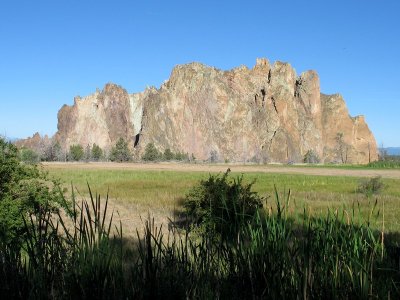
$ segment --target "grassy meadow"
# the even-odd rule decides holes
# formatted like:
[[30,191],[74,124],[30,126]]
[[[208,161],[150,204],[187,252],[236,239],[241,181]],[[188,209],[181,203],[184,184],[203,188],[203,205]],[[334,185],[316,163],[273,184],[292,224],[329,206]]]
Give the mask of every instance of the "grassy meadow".
[[[59,193],[58,182],[46,181],[56,187],[55,194],[45,193],[47,185],[37,191],[38,186],[28,186],[28,192],[40,191],[34,195],[43,200],[21,217],[20,231],[11,240],[0,234],[0,298],[11,299],[291,299],[399,299],[400,295],[399,209],[397,203],[400,199],[399,179],[381,178],[385,188],[377,195],[368,195],[358,192],[360,183],[367,179],[351,176],[322,176],[295,174],[277,174],[284,168],[275,168],[269,173],[262,173],[264,167],[245,167],[231,166],[233,173],[211,173],[203,170],[218,170],[208,166],[196,167],[192,165],[88,164],[45,164],[48,175],[61,181],[66,193]],[[185,219],[170,225],[169,218],[174,217],[176,211],[185,211]],[[48,203],[54,194],[64,207],[61,212]],[[246,170],[242,180],[238,179],[242,174],[234,170]],[[0,233],[9,233],[9,228],[2,227]],[[71,185],[77,192],[71,194]],[[15,165],[25,168],[15,160]],[[158,225],[168,226],[169,231]]]
[[[381,231],[384,224],[384,231],[400,232],[400,204],[400,179],[381,178],[385,188],[379,194],[368,197],[356,191],[360,182],[366,179],[347,176],[322,176],[249,172],[242,175],[247,183],[255,180],[254,191],[268,198],[266,207],[275,206],[274,193],[274,185],[282,195],[290,189],[291,197],[289,211],[294,212],[303,211],[305,207],[311,215],[326,215],[328,210],[345,209],[350,214],[360,215],[364,218],[368,218],[376,202],[376,208],[371,219],[372,227]],[[209,172],[187,171],[125,169],[83,169],[78,165],[65,167],[59,166],[55,167],[45,166],[50,175],[61,180],[66,188],[70,190],[72,184],[83,197],[88,195],[87,183],[91,186],[92,191],[104,196],[108,193],[113,202],[130,210],[132,214],[144,214],[148,211],[157,214],[164,214],[169,217],[172,210],[179,209],[182,199],[189,190],[201,180],[209,176]],[[233,167],[232,177],[241,176],[242,173],[235,172]],[[125,214],[130,214],[126,210]]]

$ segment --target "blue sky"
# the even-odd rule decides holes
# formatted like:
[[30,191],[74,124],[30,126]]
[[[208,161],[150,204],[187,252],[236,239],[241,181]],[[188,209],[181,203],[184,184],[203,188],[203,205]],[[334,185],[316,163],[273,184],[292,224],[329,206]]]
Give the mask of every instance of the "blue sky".
[[27,137],[37,131],[42,134],[54,134],[57,129],[57,113],[63,104],[73,104],[73,96],[90,94],[108,82],[120,84],[130,92],[138,92],[150,85],[158,87],[169,75],[174,65],[197,61],[223,69],[229,69],[243,64],[252,67],[257,57],[266,57],[271,61],[279,60],[290,62],[298,74],[311,68],[319,72],[322,93],[341,93],[345,98],[351,115],[364,114],[380,146],[400,146],[400,0],[296,1],[133,1],[67,0],[37,1],[2,0],[0,4],[0,133],[12,137]]

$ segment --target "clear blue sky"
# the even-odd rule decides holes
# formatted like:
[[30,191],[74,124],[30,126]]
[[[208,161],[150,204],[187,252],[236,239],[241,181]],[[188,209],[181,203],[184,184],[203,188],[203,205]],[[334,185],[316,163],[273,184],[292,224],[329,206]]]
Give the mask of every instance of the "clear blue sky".
[[148,85],[159,86],[169,75],[174,65],[197,61],[223,69],[228,69],[242,64],[252,67],[257,57],[266,57],[271,61],[279,60],[290,62],[298,73],[311,69],[316,69],[320,76],[322,92],[327,94],[340,92],[344,97],[352,115],[364,114],[379,144],[386,146],[400,146],[400,0],[296,1],[133,1],[65,0],[37,1],[2,0],[0,4],[0,133],[12,137],[27,137],[37,131],[43,134],[54,134],[57,126],[57,113],[63,104],[73,104],[73,96],[90,94],[108,82],[120,84],[130,92],[142,91]]

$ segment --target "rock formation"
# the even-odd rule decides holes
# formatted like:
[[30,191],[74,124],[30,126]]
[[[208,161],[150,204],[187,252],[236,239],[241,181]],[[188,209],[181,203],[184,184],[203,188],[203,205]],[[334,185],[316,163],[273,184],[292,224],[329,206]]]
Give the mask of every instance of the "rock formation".
[[25,139],[20,139],[15,141],[14,144],[19,148],[28,148],[33,150],[39,154],[40,154],[44,153],[46,148],[51,144],[51,139],[46,135],[42,137],[37,131],[33,136]]
[[307,151],[311,150],[319,156],[322,162],[331,162],[366,163],[377,159],[377,148],[375,140],[365,121],[363,116],[350,117],[343,98],[339,95],[325,95],[320,93],[319,77],[315,71],[307,71],[298,76],[293,68],[287,63],[275,62],[272,66],[267,59],[258,59],[253,69],[243,66],[227,71],[223,71],[197,63],[192,63],[175,67],[170,77],[159,89],[149,88],[142,93],[128,94],[126,90],[114,84],[107,84],[103,90],[83,98],[76,97],[73,106],[64,105],[58,113],[58,131],[55,138],[66,148],[73,144],[87,145],[95,143],[106,149],[110,148],[120,136],[128,140],[135,154],[139,157],[148,143],[152,142],[161,151],[168,148],[194,155],[198,159],[207,160],[212,152],[221,160],[244,162],[301,162]]

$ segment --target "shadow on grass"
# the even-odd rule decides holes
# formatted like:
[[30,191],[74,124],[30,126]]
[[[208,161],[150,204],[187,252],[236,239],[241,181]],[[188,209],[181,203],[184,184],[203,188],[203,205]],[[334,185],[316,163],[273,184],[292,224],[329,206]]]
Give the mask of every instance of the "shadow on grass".
[[383,241],[387,246],[382,248],[382,239],[380,234],[371,230],[367,225],[360,226],[351,220],[341,219],[339,214],[332,214],[322,218],[313,218],[304,213],[300,218],[294,219],[287,214],[287,208],[281,207],[278,200],[278,211],[257,213],[253,219],[238,230],[233,239],[222,239],[205,233],[191,237],[187,229],[191,222],[178,206],[168,230],[156,226],[150,216],[144,222],[143,234],[138,229],[135,237],[123,237],[121,223],[116,226],[115,235],[111,230],[115,225],[112,217],[106,220],[107,212],[107,197],[103,205],[99,196],[93,196],[89,188],[91,198],[78,204],[73,200],[70,216],[74,225],[69,230],[59,213],[55,220],[53,212],[45,209],[25,221],[25,234],[20,244],[1,243],[0,262],[1,297],[56,299],[60,298],[139,299],[153,299],[214,298],[227,299],[270,298],[306,299],[335,298],[367,299],[372,297],[385,298],[389,295],[394,298],[398,297],[399,269],[399,233],[385,235]]

